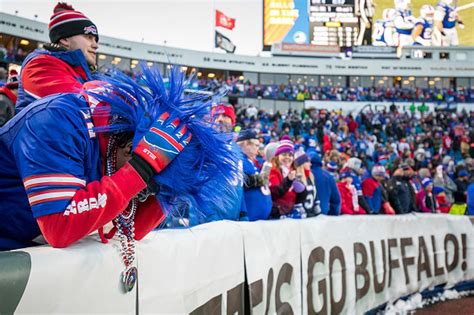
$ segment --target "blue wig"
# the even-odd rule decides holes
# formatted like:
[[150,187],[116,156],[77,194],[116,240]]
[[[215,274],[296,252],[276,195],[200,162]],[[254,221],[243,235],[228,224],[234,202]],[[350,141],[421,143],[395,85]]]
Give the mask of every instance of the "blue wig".
[[238,157],[229,149],[228,145],[231,135],[219,133],[213,129],[210,120],[212,103],[222,95],[208,95],[200,93],[185,93],[188,82],[177,65],[171,69],[167,85],[157,69],[141,64],[142,73],[134,80],[115,70],[110,76],[103,76],[98,79],[109,83],[110,88],[99,93],[92,91],[88,92],[90,96],[94,97],[97,101],[109,105],[97,106],[94,110],[94,116],[105,116],[111,122],[105,126],[96,126],[96,132],[133,132],[133,148],[137,145],[140,140],[163,112],[168,112],[171,119],[178,118],[185,123],[193,136],[190,142],[180,154],[161,172],[154,177],[155,182],[161,188],[157,197],[167,213],[174,217],[182,217],[183,203],[203,213],[211,205],[219,205],[225,213],[226,207],[232,203],[232,199],[238,198],[232,190],[225,194],[219,194],[216,190],[202,189],[208,181],[216,182],[217,187],[227,187],[237,173]]

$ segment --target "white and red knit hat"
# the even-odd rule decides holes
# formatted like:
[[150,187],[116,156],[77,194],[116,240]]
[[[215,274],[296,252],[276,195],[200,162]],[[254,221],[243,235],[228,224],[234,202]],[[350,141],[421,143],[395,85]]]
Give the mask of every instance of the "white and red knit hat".
[[81,12],[74,10],[74,8],[66,3],[59,2],[55,7],[48,26],[49,30],[49,36],[52,43],[57,43],[60,39],[82,34],[95,36],[97,41],[99,40],[97,28],[93,22]]

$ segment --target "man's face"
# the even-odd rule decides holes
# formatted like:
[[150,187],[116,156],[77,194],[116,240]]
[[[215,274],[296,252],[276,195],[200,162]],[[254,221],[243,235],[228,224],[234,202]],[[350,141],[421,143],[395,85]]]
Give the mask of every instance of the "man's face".
[[82,51],[89,66],[96,66],[96,51],[98,48],[98,44],[96,40],[96,37],[92,35],[87,35],[81,34],[65,38],[60,40],[60,44],[65,47],[69,50],[76,50],[78,49]]
[[257,139],[250,139],[252,140],[247,140],[242,143],[241,147],[243,152],[249,159],[254,160],[258,154],[259,142]]
[[223,114],[218,114],[218,115],[215,120],[216,128],[218,131],[223,132],[231,132],[233,127],[231,118]]

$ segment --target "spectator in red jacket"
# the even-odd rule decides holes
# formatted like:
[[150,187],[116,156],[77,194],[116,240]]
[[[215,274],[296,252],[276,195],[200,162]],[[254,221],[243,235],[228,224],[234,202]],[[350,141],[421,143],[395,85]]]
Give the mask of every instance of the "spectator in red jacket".
[[340,175],[340,180],[337,184],[338,189],[341,196],[341,213],[344,214],[354,215],[357,214],[366,214],[365,210],[359,206],[358,198],[358,194],[356,189],[354,185],[351,184],[353,180],[352,175],[350,171],[343,171]]
[[272,168],[269,177],[269,184],[273,202],[271,216],[275,218],[278,218],[289,215],[293,209],[298,196],[301,192],[298,184],[295,188],[294,183],[299,184],[295,180],[296,176],[296,172],[293,166],[294,156],[294,145],[292,141],[288,140],[281,140],[275,152],[275,156],[272,161]]
[[49,36],[52,44],[46,44],[43,48],[37,49],[27,56],[22,65],[22,70],[20,76],[20,83],[16,107],[18,112],[37,99],[56,93],[73,92],[79,92],[85,82],[93,80],[92,74],[96,69],[96,52],[99,38],[96,25],[82,13],[74,10],[72,6],[59,2],[54,9],[54,13],[51,17],[49,25]]
[[435,195],[438,208],[441,213],[449,213],[451,206],[452,205],[448,202],[446,194],[443,188],[442,187],[434,186],[433,189],[433,194]]

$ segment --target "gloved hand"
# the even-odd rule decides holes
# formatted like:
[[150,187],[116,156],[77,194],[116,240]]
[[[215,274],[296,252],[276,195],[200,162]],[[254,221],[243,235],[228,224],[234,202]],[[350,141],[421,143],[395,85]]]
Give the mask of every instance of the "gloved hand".
[[169,120],[169,114],[166,112],[159,117],[140,141],[134,150],[133,153],[139,156],[152,167],[155,172],[158,173],[162,171],[179,154],[191,140],[192,136],[184,123],[180,123],[179,118],[172,121]]
[[304,191],[306,187],[305,186],[300,180],[295,180],[292,185],[293,189],[296,193],[300,193]]

